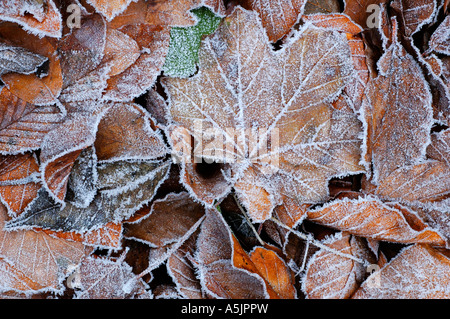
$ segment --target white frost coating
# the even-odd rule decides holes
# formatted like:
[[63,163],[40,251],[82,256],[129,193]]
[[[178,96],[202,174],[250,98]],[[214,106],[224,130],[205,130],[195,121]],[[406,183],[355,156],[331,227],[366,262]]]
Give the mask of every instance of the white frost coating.
[[[54,130],[46,135],[41,145],[41,164],[40,168],[42,184],[43,186],[54,200],[62,205],[62,209],[65,205],[65,202],[57,197],[50,189],[47,184],[45,177],[46,168],[48,164],[63,156],[78,150],[81,150],[94,144],[98,126],[102,117],[110,107],[103,107],[95,116],[91,115],[86,118],[81,114],[74,114],[70,120],[66,120],[64,123],[72,128],[67,132],[71,134],[60,134],[61,125],[58,130]],[[77,133],[84,137],[80,140],[79,138],[72,139]],[[81,131],[76,132],[76,128]],[[74,125],[71,123],[78,123]]]
[[37,28],[31,26],[23,19],[25,12],[30,12],[37,21],[42,22],[46,18],[43,14],[43,11],[40,9],[36,10],[36,6],[31,6],[19,0],[6,0],[2,2],[2,6],[3,6],[0,10],[0,20],[8,21],[12,22],[17,23],[22,26],[22,28],[28,32],[41,38],[47,36],[57,38],[61,38],[62,34],[62,17],[53,0],[48,0],[47,2],[48,8],[52,13],[56,15],[56,19],[58,22],[58,26],[57,30],[47,31]]
[[[282,175],[288,176],[292,184],[286,190],[298,193],[303,201],[319,202],[327,196],[326,183],[330,178],[358,173],[364,170],[359,165],[359,125],[357,119],[338,111],[334,111],[327,105],[338,97],[350,79],[356,75],[350,56],[350,50],[344,34],[334,31],[329,31],[307,24],[294,34],[278,52],[272,50],[267,36],[256,13],[236,7],[230,17],[230,25],[223,23],[214,34],[204,39],[199,53],[200,67],[198,74],[186,80],[163,78],[163,84],[169,97],[168,121],[185,129],[193,136],[195,141],[204,141],[205,136],[215,141],[207,142],[202,154],[205,160],[217,161],[221,150],[225,162],[230,164],[229,176],[224,176],[230,187],[240,180],[247,167],[256,168],[266,177],[259,178],[264,189],[270,191],[269,199],[278,202],[275,194],[280,185],[274,182]],[[282,167],[266,159],[279,157],[287,163],[300,168],[315,165],[319,168],[326,168],[323,176],[302,170],[297,171],[289,167]],[[266,140],[272,140],[272,149],[263,154]],[[253,137],[245,132],[259,132],[258,141],[252,144]],[[213,142],[224,140],[227,150],[220,149]],[[271,134],[280,129],[279,135],[280,147],[276,148],[276,137]],[[262,216],[249,216],[254,220],[260,220]],[[196,194],[196,198],[202,199],[203,194]],[[187,171],[182,162],[182,172]],[[201,123],[199,129],[196,120]],[[249,198],[251,194],[242,194]],[[171,141],[172,148],[176,142]]]

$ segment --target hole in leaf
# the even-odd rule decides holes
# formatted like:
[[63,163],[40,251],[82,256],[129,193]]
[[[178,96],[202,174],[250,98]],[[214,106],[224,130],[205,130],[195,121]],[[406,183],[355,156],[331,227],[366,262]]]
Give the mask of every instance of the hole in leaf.
[[212,163],[208,163],[204,161],[204,159],[203,158],[201,163],[199,163],[195,164],[195,172],[201,177],[205,179],[210,179],[215,177],[219,175],[221,171],[221,169],[225,166],[221,163],[214,162]]

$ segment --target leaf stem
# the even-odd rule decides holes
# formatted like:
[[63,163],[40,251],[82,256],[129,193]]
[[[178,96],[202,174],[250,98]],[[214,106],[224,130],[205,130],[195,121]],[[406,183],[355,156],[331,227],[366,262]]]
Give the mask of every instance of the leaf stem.
[[337,255],[344,258],[348,258],[367,266],[369,263],[365,260],[361,259],[349,254],[343,253],[327,246],[322,243],[314,238],[312,235],[308,235],[301,232],[297,231],[286,225],[277,219],[271,216],[270,220],[272,221],[281,227],[282,227],[288,230],[299,237],[312,244],[320,248],[329,252]]
[[242,214],[243,214],[248,224],[252,230],[256,238],[260,244],[260,245],[265,246],[265,242],[263,241],[259,235],[259,234],[253,225],[247,214],[247,213],[240,203],[235,193],[233,193],[233,197]]

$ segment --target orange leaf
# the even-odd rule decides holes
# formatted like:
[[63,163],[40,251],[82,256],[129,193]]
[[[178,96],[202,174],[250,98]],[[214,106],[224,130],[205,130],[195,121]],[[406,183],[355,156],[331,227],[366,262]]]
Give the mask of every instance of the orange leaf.
[[16,25],[8,23],[3,23],[0,27],[0,38],[5,39],[6,43],[16,46],[24,47],[30,51],[39,54],[48,58],[48,75],[41,77],[34,74],[16,74],[12,73],[3,75],[2,80],[11,93],[29,103],[39,105],[47,105],[55,103],[60,93],[62,86],[62,76],[60,64],[58,56],[54,54],[56,48],[48,38],[44,38],[40,39],[36,36],[29,34]]
[[[33,174],[37,174],[39,171],[39,167],[35,156],[30,153],[25,153],[27,154],[8,156],[0,156],[0,196],[3,202],[7,207],[9,212],[13,215],[19,215],[25,208],[37,195],[40,185],[36,180],[30,178]],[[2,181],[6,185],[1,185]]]
[[0,154],[15,154],[37,149],[39,148],[46,134],[57,126],[62,120],[62,115],[57,107],[49,106],[37,107],[22,100],[14,95],[5,87],[0,89]]
[[85,254],[84,247],[81,243],[75,243],[60,239],[53,238],[42,232],[37,232],[33,230],[29,230],[7,231],[3,230],[7,216],[5,207],[0,204],[0,257],[2,257],[28,278],[40,285],[51,290],[54,289],[61,289],[60,285],[62,281],[76,265],[80,263]]
[[294,287],[294,279],[289,268],[288,268],[286,264],[274,251],[260,247],[256,247],[250,254],[250,258],[257,269],[259,274],[266,280],[278,295],[281,299],[295,299],[296,295],[296,291]]
[[35,228],[36,231],[42,231],[50,236],[55,238],[59,238],[75,242],[94,247],[99,247],[111,249],[117,249],[121,248],[122,228],[122,224],[118,223],[113,223],[111,222],[106,224],[100,228],[81,233],[77,232],[67,232],[55,231],[44,229]]
[[388,206],[377,199],[373,197],[367,197],[354,200],[343,199],[332,202],[319,209],[308,211],[308,219],[312,221],[356,235],[385,241],[405,243],[429,243],[435,245],[445,245],[445,241],[439,233],[429,227],[417,216],[411,213],[405,216],[401,210]]
[[291,29],[298,21],[299,16],[303,11],[303,9],[307,1],[305,0],[283,0],[275,2],[271,0],[241,0],[240,2],[243,7],[247,9],[256,11],[259,15],[262,21],[262,23],[267,32],[270,41],[275,42],[284,36],[288,34]]
[[39,1],[28,1],[25,6],[22,0],[8,0],[2,2],[2,6],[0,9],[0,20],[3,20],[15,22],[19,24],[27,31],[40,36],[47,36],[59,38],[62,32],[62,22],[61,15],[53,0]]

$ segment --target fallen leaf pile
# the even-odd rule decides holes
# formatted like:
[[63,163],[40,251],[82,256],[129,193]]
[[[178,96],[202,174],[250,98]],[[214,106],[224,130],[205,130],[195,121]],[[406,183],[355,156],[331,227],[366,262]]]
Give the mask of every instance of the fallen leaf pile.
[[0,9],[0,298],[184,298],[188,299],[235,298],[303,299],[308,298],[450,298],[450,6],[448,0],[345,0],[164,0],[3,0]]

